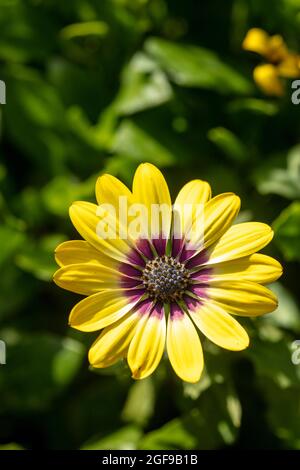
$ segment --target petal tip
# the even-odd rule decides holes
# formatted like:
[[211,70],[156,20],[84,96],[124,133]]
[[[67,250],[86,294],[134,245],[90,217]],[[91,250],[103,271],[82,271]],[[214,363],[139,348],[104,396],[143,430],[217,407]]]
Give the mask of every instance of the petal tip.
[[248,334],[244,339],[244,341],[237,341],[235,348],[231,350],[238,352],[238,351],[242,351],[248,348],[250,344],[250,340]]
[[201,378],[203,370],[202,368],[201,372],[196,373],[188,374],[187,375],[183,374],[180,376],[178,375],[179,378],[185,382],[195,384],[199,382]]
[[143,162],[138,166],[136,171],[139,172],[139,171],[144,172],[160,172],[160,170],[153,164],[149,162]]
[[142,371],[141,367],[135,369],[131,369],[132,377],[135,380],[140,380],[144,379],[150,375],[151,375],[152,372],[148,372]]

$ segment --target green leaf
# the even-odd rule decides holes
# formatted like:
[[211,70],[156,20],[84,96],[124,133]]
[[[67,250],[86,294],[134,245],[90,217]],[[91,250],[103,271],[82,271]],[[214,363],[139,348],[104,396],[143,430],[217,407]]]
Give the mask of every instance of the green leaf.
[[300,144],[291,150],[288,154],[287,161],[287,169],[275,168],[271,168],[260,177],[258,181],[258,190],[263,194],[273,193],[291,199],[300,198]]
[[15,230],[7,226],[0,226],[0,244],[1,248],[0,253],[0,264],[2,264],[12,257],[20,247],[23,243],[25,239],[25,235],[21,232]]
[[249,152],[243,143],[234,133],[227,129],[222,127],[212,128],[208,133],[209,140],[213,142],[216,146],[220,148],[228,158],[236,162],[243,162],[248,160]]
[[255,114],[269,116],[273,116],[277,114],[279,110],[278,104],[277,103],[261,99],[251,98],[244,98],[240,99],[237,99],[231,102],[228,106],[228,111],[233,113],[246,111]]
[[66,128],[64,117],[64,109],[56,90],[56,89],[46,82],[38,72],[32,69],[14,65],[10,67],[7,79],[9,82],[9,98],[4,110],[7,130],[14,142],[36,165],[41,167],[47,173],[54,174],[64,168],[64,160],[66,153],[66,143],[63,135]]
[[78,181],[73,175],[62,175],[56,177],[43,188],[41,196],[46,209],[52,214],[62,217],[66,217],[70,206],[74,201],[79,200],[89,199],[93,197],[97,175],[93,175],[87,180],[83,182]]
[[141,430],[134,426],[126,426],[111,434],[103,438],[99,439],[94,439],[85,444],[81,448],[81,450],[136,450],[138,442],[142,434]]
[[[109,31],[109,26],[102,21],[96,20],[91,21],[87,21],[69,24],[60,31],[60,37],[62,45],[65,51],[65,55],[74,61],[85,64],[89,64],[94,63],[95,59],[96,59],[98,50],[107,36]],[[93,44],[92,48],[86,46],[88,44]]]
[[205,358],[205,367],[199,382],[193,384],[189,383],[183,382],[183,396],[178,396],[178,404],[181,410],[187,410],[195,400],[202,396],[203,393],[212,388],[214,391],[214,386],[222,384],[226,382],[232,382],[231,375],[231,363],[232,357],[224,350],[216,346],[207,340],[203,343]]
[[74,340],[70,338],[64,338],[62,342],[62,346],[56,354],[53,359],[52,366],[52,372],[55,383],[61,387],[68,385],[76,374],[81,364],[83,356],[84,350],[81,344]]
[[[189,432],[190,425],[195,425],[195,421],[200,421],[200,414],[198,410],[192,410],[194,411],[184,418],[176,418],[169,422],[159,429],[148,433],[142,440],[139,447],[141,449],[153,450],[194,449],[197,444],[197,438],[194,432]],[[192,431],[196,431],[193,426]]]
[[0,382],[0,387],[2,404],[6,409],[23,411],[30,410],[44,410],[51,402],[70,382],[78,371],[83,359],[84,349],[80,343],[74,340],[49,334],[40,334],[23,335],[16,332],[2,331],[1,338],[7,343],[7,352],[6,365],[1,369]]
[[233,68],[221,61],[215,53],[210,50],[191,45],[175,43],[159,38],[151,38],[146,41],[145,48],[146,52],[156,59],[160,65],[164,68],[171,78],[177,85],[187,87],[198,87],[208,89],[212,89],[222,94],[231,93],[244,94],[250,92],[252,87],[248,80],[240,74]]
[[291,340],[289,343],[285,338],[275,342],[257,339],[253,340],[251,346],[243,353],[253,361],[257,375],[260,377],[271,379],[275,383],[277,387],[284,389],[294,385],[300,386],[300,370],[292,363]]
[[18,105],[18,108],[31,123],[40,127],[47,127],[52,128],[58,125],[63,125],[63,117],[64,110],[55,89],[43,79],[41,75],[36,71],[32,69],[19,66],[10,67],[10,75],[9,79],[10,87],[10,98],[5,109],[9,111],[13,109],[13,105]]
[[[17,312],[22,311],[24,307],[31,299],[35,291],[33,284],[15,264],[8,260],[3,269],[5,273],[1,280],[0,287],[0,319],[2,320],[11,316],[15,316]],[[16,285],[17,287],[17,295],[16,295]]]
[[148,433],[140,442],[139,448],[144,449],[164,450],[213,449],[226,444],[232,444],[236,438],[241,419],[241,409],[239,400],[233,388],[227,383],[222,384],[215,384],[202,393],[198,401],[198,406],[193,408],[181,417],[176,418],[166,424],[159,429]]
[[174,161],[174,157],[171,152],[153,137],[147,133],[130,120],[124,120],[116,132],[112,150],[118,154],[123,155],[139,163],[144,161],[163,166],[171,165]]
[[69,394],[69,400],[65,403],[64,412],[68,435],[76,439],[77,443],[89,443],[92,436],[96,436],[97,441],[115,432],[120,428],[121,424],[120,417],[128,391],[128,374],[125,382],[118,376],[102,376],[89,373],[81,387],[74,393]]
[[202,393],[212,385],[212,381],[206,370],[204,370],[200,380],[196,383],[190,383],[184,382],[183,385],[183,392],[184,396],[194,400],[198,399],[201,394]]
[[147,424],[148,420],[152,416],[154,409],[155,395],[154,386],[151,377],[144,380],[136,382],[131,386],[122,414],[123,420],[131,422],[141,425]]
[[31,186],[27,186],[23,191],[18,193],[18,196],[15,201],[14,207],[17,213],[21,215],[22,218],[25,223],[27,228],[35,228],[42,226],[46,223],[47,215],[44,207],[39,188]]
[[99,21],[87,21],[89,22],[76,23],[70,24],[62,29],[60,32],[61,38],[65,40],[69,40],[80,37],[93,36],[98,36],[102,37],[107,35],[108,31],[108,26],[106,23]]
[[70,130],[88,146],[89,146],[98,152],[103,149],[101,136],[99,136],[99,126],[92,126],[89,120],[80,107],[76,106],[72,106],[66,111],[66,116]]
[[275,241],[281,250],[286,260],[291,261],[300,260],[300,202],[296,201],[286,208],[282,212],[273,224],[273,226],[275,233]]
[[35,5],[31,5],[27,2],[20,0],[12,1],[1,1],[0,14],[0,27],[1,31],[0,44],[0,59],[15,62],[21,62],[45,59],[54,50],[56,41],[56,23],[47,13],[44,8],[37,9]]
[[16,443],[12,442],[12,443],[1,445],[0,446],[0,451],[5,450],[24,450],[24,447]]
[[276,282],[270,286],[273,292],[277,295],[278,299],[278,308],[270,315],[262,317],[261,321],[269,323],[276,326],[292,330],[300,333],[300,311],[294,297],[291,292],[280,283]]
[[124,70],[122,76],[121,88],[114,104],[114,108],[118,114],[127,115],[150,108],[158,106],[170,100],[172,96],[172,89],[168,81],[164,72],[158,67],[157,63],[150,58],[145,54],[140,52],[133,56],[131,60]]
[[260,387],[267,407],[266,414],[269,426],[280,441],[281,447],[283,446],[287,449],[300,449],[299,422],[300,398],[300,391],[299,387],[293,387],[285,389],[277,388],[279,387],[270,380],[262,380],[260,383]]
[[44,237],[37,242],[29,240],[20,251],[16,257],[15,264],[25,271],[31,273],[38,279],[43,281],[47,281],[51,280],[54,273],[57,268],[54,258],[54,251],[57,246],[65,240],[65,236],[60,234],[52,234]]

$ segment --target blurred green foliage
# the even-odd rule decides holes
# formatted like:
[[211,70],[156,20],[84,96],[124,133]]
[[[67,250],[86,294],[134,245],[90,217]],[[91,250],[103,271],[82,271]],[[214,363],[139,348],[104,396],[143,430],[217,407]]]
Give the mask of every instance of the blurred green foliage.
[[[291,362],[292,342],[300,336],[299,288],[300,235],[300,186],[299,107],[291,104],[289,82],[285,98],[278,100],[264,97],[252,82],[252,69],[259,59],[241,50],[241,41],[249,27],[257,26],[284,36],[291,49],[300,52],[300,0],[212,0],[208,2],[157,0],[0,0],[0,78],[6,82],[7,104],[0,107],[1,144],[0,151],[0,338],[7,343],[7,364],[0,366],[0,449],[137,449],[212,449],[225,447],[250,448],[300,448],[300,367]],[[273,224],[276,235],[269,252],[281,259],[285,269],[283,279],[273,286],[281,302],[275,313],[256,320],[244,320],[252,339],[251,347],[242,354],[223,351],[204,340],[206,371],[198,385],[182,384],[174,375],[167,363],[163,363],[153,377],[141,382],[133,382],[125,365],[121,364],[103,371],[89,371],[86,354],[93,337],[70,330],[67,325],[68,310],[80,298],[57,288],[50,282],[54,270],[53,249],[59,242],[77,237],[67,216],[70,202],[80,199],[93,200],[95,179],[103,172],[112,173],[130,184],[134,169],[141,161],[150,161],[165,170],[173,196],[183,183],[194,177],[210,180],[214,192],[235,191],[241,196],[243,205],[240,220],[258,220]]]

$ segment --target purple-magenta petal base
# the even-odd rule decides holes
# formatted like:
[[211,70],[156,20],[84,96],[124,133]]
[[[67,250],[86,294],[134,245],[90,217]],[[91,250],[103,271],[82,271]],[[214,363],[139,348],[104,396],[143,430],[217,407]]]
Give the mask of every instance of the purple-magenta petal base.
[[186,295],[184,299],[186,305],[188,310],[190,311],[194,311],[198,309],[201,305],[202,303],[200,299],[199,300],[194,298],[187,295]]
[[158,255],[158,256],[162,256],[166,254],[167,239],[160,236],[159,238],[155,239],[152,240],[153,245]]
[[134,311],[139,313],[140,315],[144,315],[150,312],[153,307],[153,303],[151,299],[148,298],[148,299],[143,300],[136,305],[134,309]]
[[160,302],[156,302],[153,309],[151,313],[151,316],[154,316],[158,318],[158,319],[162,319],[162,318],[164,314],[164,307],[162,303]]
[[[131,250],[127,258],[127,262],[120,264],[120,287],[124,289],[124,294],[132,301],[140,300],[146,295],[148,300],[143,300],[140,304],[142,313],[147,312],[152,305],[152,314],[160,318],[164,313],[163,301],[170,304],[170,314],[172,319],[182,317],[183,312],[177,303],[181,300],[186,303],[187,309],[193,309],[200,304],[202,300],[207,298],[207,289],[212,273],[212,268],[204,266],[208,259],[207,253],[203,250],[200,254],[188,247],[183,240],[172,239],[172,256],[166,255],[167,240],[162,237],[153,240],[141,239],[137,241],[136,248]],[[172,286],[172,292],[167,290],[167,280]],[[199,301],[190,296],[188,292],[199,298]],[[165,264],[166,272],[160,270]]]
[[172,303],[170,306],[170,314],[171,320],[174,320],[182,318],[184,315],[184,313],[177,303]]

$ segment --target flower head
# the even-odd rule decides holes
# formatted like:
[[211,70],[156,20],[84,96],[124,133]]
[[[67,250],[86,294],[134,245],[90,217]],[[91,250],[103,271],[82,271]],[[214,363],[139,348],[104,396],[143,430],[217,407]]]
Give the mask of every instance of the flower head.
[[224,193],[212,198],[209,184],[201,180],[193,180],[182,187],[172,207],[168,186],[162,174],[155,166],[146,163],[139,166],[135,174],[132,191],[113,176],[103,174],[96,183],[97,205],[85,202],[75,202],[70,209],[71,221],[84,240],[63,242],[56,250],[56,261],[61,266],[53,278],[58,286],[89,297],[82,300],[72,309],[69,320],[72,327],[85,332],[103,330],[89,350],[89,361],[93,367],[107,367],[126,357],[134,378],[139,379],[149,376],[157,367],[165,350],[177,375],[189,383],[200,380],[204,361],[198,330],[218,346],[234,351],[245,349],[249,343],[248,335],[235,316],[257,316],[274,310],[278,304],[275,295],[263,285],[277,279],[282,271],[280,264],[269,256],[254,253],[269,243],[273,235],[271,228],[266,224],[251,222],[232,225],[239,211],[241,199],[233,193]]
[[300,56],[290,51],[287,47],[282,37],[278,35],[269,36],[266,32],[258,28],[251,28],[248,32],[243,42],[243,49],[260,54],[267,62],[256,67],[253,73],[255,81],[265,94],[276,96],[282,96],[284,93],[284,86],[282,78],[295,78],[300,77]]

